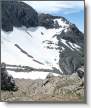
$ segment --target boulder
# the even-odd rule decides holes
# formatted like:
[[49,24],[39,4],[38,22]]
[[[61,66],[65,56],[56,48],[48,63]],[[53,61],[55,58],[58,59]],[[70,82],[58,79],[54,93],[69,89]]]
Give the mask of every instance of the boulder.
[[3,63],[1,65],[1,89],[3,90],[7,90],[12,91],[10,90],[16,91],[17,89],[17,85],[16,87],[15,81],[11,75],[9,75],[6,69],[6,65],[7,64]]
[[78,76],[82,79],[84,76],[84,68],[80,67],[82,68],[78,68],[77,71]]

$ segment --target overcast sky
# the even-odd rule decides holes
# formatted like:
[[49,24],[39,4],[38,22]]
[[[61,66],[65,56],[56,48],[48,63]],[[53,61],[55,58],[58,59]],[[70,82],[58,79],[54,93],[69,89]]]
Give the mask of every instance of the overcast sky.
[[48,13],[54,15],[63,16],[65,17],[73,23],[75,23],[80,30],[83,31],[84,31],[84,2],[82,1],[23,1],[26,3],[31,6],[39,13]]

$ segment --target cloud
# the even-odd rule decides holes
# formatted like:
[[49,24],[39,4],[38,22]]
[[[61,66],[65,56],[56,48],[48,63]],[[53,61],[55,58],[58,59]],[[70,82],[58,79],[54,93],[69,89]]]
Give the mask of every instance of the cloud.
[[79,12],[79,11],[83,10],[84,6],[84,2],[82,1],[22,1],[33,7],[37,12],[41,13],[45,13],[54,14],[60,12],[64,13],[62,14],[67,14]]

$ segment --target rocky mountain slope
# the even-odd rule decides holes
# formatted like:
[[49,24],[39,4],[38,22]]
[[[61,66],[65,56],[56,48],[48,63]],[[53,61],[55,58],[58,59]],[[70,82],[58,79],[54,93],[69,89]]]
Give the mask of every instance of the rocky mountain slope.
[[72,75],[68,75],[54,76],[54,75],[50,73],[44,80],[40,79],[33,80],[29,79],[15,79],[16,84],[19,88],[18,87],[18,91],[14,92],[15,91],[8,92],[10,91],[1,91],[1,97],[3,101],[37,101],[44,102],[42,101],[50,102],[48,101],[57,102],[63,102],[61,101],[70,102],[83,102],[85,101],[84,94],[84,86],[82,85],[82,81],[78,76],[76,73]]
[[75,24],[73,24],[63,17],[59,16],[54,16],[47,14],[38,14],[33,8],[22,2],[16,2],[12,1],[12,2],[3,1],[2,4],[2,25],[1,36],[2,34],[1,41],[1,52],[2,62],[5,62],[6,64],[28,66],[39,69],[50,69],[60,74],[71,74],[75,72],[83,65],[84,65],[84,34],[77,28]]
[[[3,101],[50,101],[58,102],[61,101],[74,101],[74,102],[78,101],[82,102],[85,100],[84,95],[84,34],[77,28],[75,24],[73,24],[70,22],[65,18],[61,16],[55,16],[47,14],[42,13],[40,14],[30,6],[22,2],[8,1],[2,1],[2,19],[1,40],[1,63],[2,61],[1,68],[1,85],[2,89],[1,93],[1,97]],[[3,68],[3,63],[5,66],[5,68]],[[5,90],[10,90],[8,91],[3,91]]]

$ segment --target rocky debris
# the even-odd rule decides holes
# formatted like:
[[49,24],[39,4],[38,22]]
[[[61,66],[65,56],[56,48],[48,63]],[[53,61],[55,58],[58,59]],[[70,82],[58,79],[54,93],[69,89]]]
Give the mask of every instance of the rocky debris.
[[2,10],[2,14],[1,17],[2,15],[1,21],[2,19],[2,29],[5,31],[13,31],[13,26],[18,27],[26,26],[27,27],[32,27],[30,26],[34,27],[38,25],[38,15],[36,11],[30,6],[25,3],[21,2],[11,1],[2,1],[2,3],[1,7],[3,11]]
[[[5,92],[3,90],[1,94],[2,100],[18,101],[16,100],[22,101],[20,100],[27,101],[84,101],[85,97],[84,99],[84,85],[82,86],[80,86],[82,82],[82,79],[77,75],[79,74],[75,73],[71,75],[67,75],[53,76],[52,74],[47,76],[47,78],[43,80],[41,79],[32,80],[28,79],[15,79],[16,83],[16,84],[19,88],[18,91],[14,92]],[[23,99],[20,98],[24,97],[23,98]]]
[[[43,86],[39,86],[35,87],[35,95],[41,94],[40,95],[42,94],[43,96],[45,94],[54,96],[52,95],[56,96],[54,95],[64,95],[62,94],[67,95],[68,92],[72,92],[70,93],[74,92],[78,87],[79,89],[80,83],[81,85],[81,80],[78,76],[77,74],[73,74],[71,77],[71,75],[65,76],[67,75],[55,76],[51,75],[49,78],[49,74],[45,80],[43,80],[42,84],[43,82]],[[30,89],[34,89],[32,87],[32,85]]]
[[6,69],[6,65],[7,64],[3,63],[1,65],[1,89],[3,90],[7,90],[12,91],[10,90],[15,91],[18,89],[15,83],[15,81],[12,76],[8,74]]

